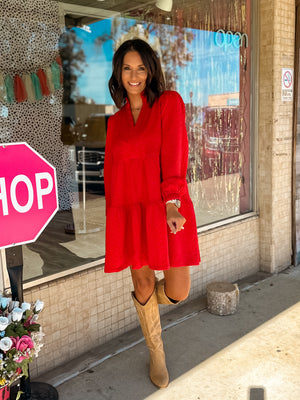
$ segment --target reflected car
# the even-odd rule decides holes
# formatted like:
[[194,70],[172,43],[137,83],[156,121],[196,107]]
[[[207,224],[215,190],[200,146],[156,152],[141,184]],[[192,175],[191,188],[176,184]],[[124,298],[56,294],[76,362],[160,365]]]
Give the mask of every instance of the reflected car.
[[76,148],[77,152],[77,168],[75,174],[76,181],[78,184],[97,185],[97,184],[104,188],[104,164],[105,148],[101,149],[85,148],[80,147]]
[[96,191],[104,192],[104,167],[105,147],[107,124],[108,119],[110,115],[106,115],[102,113],[91,113],[86,119],[82,127],[80,138],[76,146],[76,170],[75,174],[76,182],[80,185],[86,185],[86,188]]

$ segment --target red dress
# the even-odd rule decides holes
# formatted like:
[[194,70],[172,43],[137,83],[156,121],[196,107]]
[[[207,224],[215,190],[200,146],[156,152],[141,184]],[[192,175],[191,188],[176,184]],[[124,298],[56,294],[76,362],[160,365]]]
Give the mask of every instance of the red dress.
[[[105,272],[118,272],[130,266],[135,270],[147,265],[154,270],[165,270],[173,267],[199,265],[200,259],[196,223],[193,205],[188,192],[186,177],[188,158],[188,146],[185,122],[185,108],[181,96],[176,91],[165,91],[154,103],[151,109],[143,94],[143,105],[135,125],[128,101],[115,115],[109,117],[105,153],[104,174],[106,205],[106,241]],[[166,209],[165,202],[173,199],[181,200],[180,212],[186,219],[184,229],[174,235],[170,231],[166,221]]]

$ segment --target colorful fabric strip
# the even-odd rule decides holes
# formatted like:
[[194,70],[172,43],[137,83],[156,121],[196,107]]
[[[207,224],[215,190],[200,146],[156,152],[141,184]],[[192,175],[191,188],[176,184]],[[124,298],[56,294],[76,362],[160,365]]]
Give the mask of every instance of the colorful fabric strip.
[[17,74],[13,77],[0,72],[0,103],[24,102],[26,100],[31,103],[43,99],[44,96],[48,96],[61,88],[63,84],[62,62],[60,56],[57,56],[55,61],[49,66],[39,69],[37,73],[26,73],[21,76]]
[[41,100],[43,98],[41,88],[39,79],[36,73],[31,73],[31,78],[34,89],[35,96],[36,100]]
[[48,96],[50,95],[50,91],[47,85],[47,80],[45,72],[41,69],[40,68],[37,74],[38,77],[40,82],[41,91],[43,96]]
[[53,84],[55,89],[56,90],[60,89],[61,85],[61,81],[60,74],[61,72],[59,64],[57,62],[53,62],[51,65],[52,79]]
[[27,92],[28,100],[31,103],[35,102],[35,96],[33,84],[31,78],[32,77],[28,74],[26,74],[22,76],[22,77],[24,84],[26,92]]
[[51,67],[46,67],[44,71],[45,71],[46,78],[47,82],[47,85],[49,89],[50,93],[54,93],[55,90],[52,79],[52,74]]
[[7,100],[6,90],[3,74],[0,73],[0,101],[1,103],[5,103]]
[[61,58],[59,55],[56,57],[56,62],[58,63],[60,67],[62,67],[62,63]]
[[15,97],[17,102],[22,102],[26,100],[27,99],[27,95],[24,83],[19,75],[16,75],[14,79],[14,91]]
[[10,75],[6,75],[6,76],[4,79],[6,90],[7,98],[7,102],[11,104],[12,103],[15,101],[14,90],[13,84],[13,80],[11,76]]

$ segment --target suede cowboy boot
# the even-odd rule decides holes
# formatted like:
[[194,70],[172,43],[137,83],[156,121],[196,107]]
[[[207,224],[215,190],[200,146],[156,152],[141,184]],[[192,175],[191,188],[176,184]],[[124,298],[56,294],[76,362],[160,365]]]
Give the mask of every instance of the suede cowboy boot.
[[162,339],[161,336],[161,326],[156,293],[155,290],[145,305],[140,304],[135,297],[134,292],[132,292],[132,298],[138,314],[141,326],[150,354],[150,378],[153,384],[160,388],[164,388],[168,386],[169,381],[169,377],[166,365]]
[[157,278],[155,283],[157,299],[158,304],[170,304],[174,305],[180,303],[180,301],[176,301],[171,299],[166,295],[165,290],[165,281],[164,279],[158,280]]

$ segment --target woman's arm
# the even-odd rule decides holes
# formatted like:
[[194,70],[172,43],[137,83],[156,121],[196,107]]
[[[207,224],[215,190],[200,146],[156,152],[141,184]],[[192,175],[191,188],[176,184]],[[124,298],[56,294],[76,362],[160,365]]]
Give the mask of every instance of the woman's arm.
[[[162,197],[165,202],[176,199],[181,200],[187,190],[186,176],[188,159],[188,143],[185,122],[185,108],[182,99],[178,93],[170,91],[163,94],[161,98],[162,132],[161,159],[161,172],[162,176],[161,187],[161,191]],[[175,233],[181,230],[185,222],[184,218],[179,212],[175,204],[166,203],[167,215],[167,222],[172,232]]]

